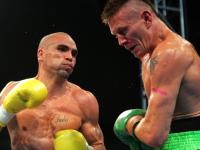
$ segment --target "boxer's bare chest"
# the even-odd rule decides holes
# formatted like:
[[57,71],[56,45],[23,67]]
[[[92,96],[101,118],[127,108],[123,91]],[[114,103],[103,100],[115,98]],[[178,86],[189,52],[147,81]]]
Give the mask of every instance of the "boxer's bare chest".
[[[67,96],[63,96],[61,97],[57,97],[50,99],[47,100],[42,104],[38,107],[33,109],[27,109],[22,111],[17,114],[15,119],[12,121],[10,126],[9,127],[12,134],[12,130],[13,130],[15,134],[19,139],[21,136],[21,142],[18,143],[23,143],[25,140],[28,143],[35,140],[36,144],[38,139],[38,144],[42,141],[39,139],[41,139],[45,141],[45,139],[50,142],[51,141],[52,142],[54,136],[57,131],[67,129],[74,129],[79,130],[83,117],[82,118],[82,113],[78,104],[76,100],[72,97]],[[17,138],[13,136],[12,135],[13,139],[17,140]]]

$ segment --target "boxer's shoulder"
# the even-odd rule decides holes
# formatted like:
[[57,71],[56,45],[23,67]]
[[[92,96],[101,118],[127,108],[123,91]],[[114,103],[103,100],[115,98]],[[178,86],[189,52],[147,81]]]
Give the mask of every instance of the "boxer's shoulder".
[[90,101],[96,99],[94,95],[91,91],[84,89],[81,87],[73,83],[71,83],[69,84],[71,91],[72,97],[75,97],[75,99],[85,101]]

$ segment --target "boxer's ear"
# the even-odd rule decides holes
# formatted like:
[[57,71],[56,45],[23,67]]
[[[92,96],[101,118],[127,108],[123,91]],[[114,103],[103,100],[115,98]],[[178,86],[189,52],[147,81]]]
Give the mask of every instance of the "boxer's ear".
[[42,59],[43,53],[43,49],[42,48],[38,48],[37,55],[38,61]]
[[151,26],[152,24],[152,16],[151,12],[147,11],[143,11],[141,15],[142,20],[143,18],[144,23],[148,30]]

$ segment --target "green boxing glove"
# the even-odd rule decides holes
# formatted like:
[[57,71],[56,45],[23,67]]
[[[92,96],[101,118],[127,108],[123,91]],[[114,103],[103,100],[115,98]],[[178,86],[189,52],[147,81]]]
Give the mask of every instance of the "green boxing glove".
[[115,122],[114,127],[114,132],[117,137],[125,144],[129,146],[131,150],[152,150],[154,149],[150,147],[141,142],[134,136],[130,136],[128,133],[127,128],[126,130],[126,125],[129,119],[132,117],[140,115],[140,116],[144,116],[146,111],[143,109],[130,109],[132,110],[127,110],[120,114],[119,116]]

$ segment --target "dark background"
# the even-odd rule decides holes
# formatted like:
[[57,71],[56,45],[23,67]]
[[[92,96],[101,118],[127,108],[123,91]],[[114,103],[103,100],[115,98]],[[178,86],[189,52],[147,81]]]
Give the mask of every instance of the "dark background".
[[[106,0],[94,0],[52,1],[31,1],[23,0],[19,1],[1,0],[0,5],[0,61],[1,67],[0,86],[1,90],[9,80],[19,80],[30,77],[35,76],[37,72],[37,61],[36,56],[38,41],[45,35],[54,32],[61,31],[69,33],[76,42],[79,52],[76,68],[69,80],[79,85],[83,88],[92,92],[97,97],[100,107],[100,124],[104,134],[106,146],[108,150],[128,150],[128,148],[117,139],[113,132],[113,125],[115,120],[120,113],[127,109],[141,107],[140,82],[139,62],[130,54],[122,48],[117,45],[116,39],[112,37],[107,27],[102,24],[100,18],[100,14]],[[193,43],[197,50],[200,50],[200,44],[199,40],[200,34],[200,25],[198,9],[198,1],[190,1],[185,1],[186,33],[186,38]],[[0,135],[0,150],[10,150],[10,140],[5,127]],[[169,20],[172,26],[178,30],[177,19],[173,17]]]

